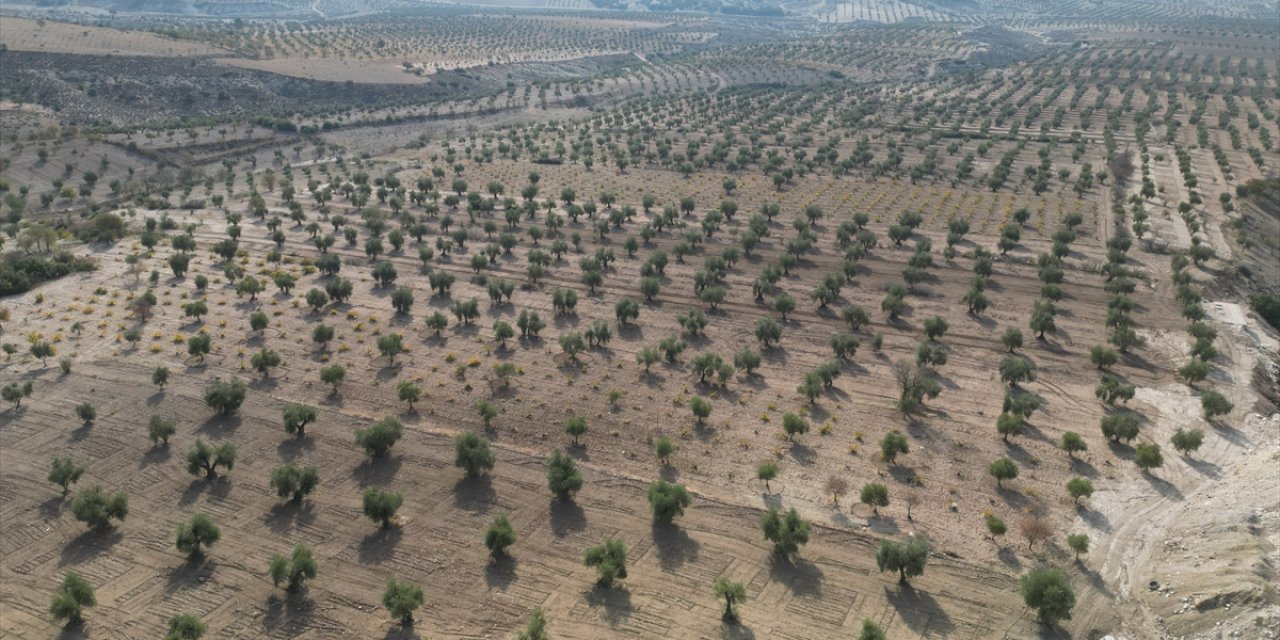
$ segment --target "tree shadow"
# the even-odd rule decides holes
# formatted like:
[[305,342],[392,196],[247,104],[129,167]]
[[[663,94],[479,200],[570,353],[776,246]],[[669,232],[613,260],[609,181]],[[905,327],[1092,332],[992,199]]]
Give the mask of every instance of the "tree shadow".
[[1093,528],[1105,532],[1110,532],[1111,526],[1108,518],[1103,512],[1083,506],[1077,506],[1076,509],[1078,514],[1084,522]]
[[384,636],[382,640],[422,640],[421,635],[417,633],[412,624],[406,625],[396,624],[390,628]]
[[771,365],[785,366],[789,358],[786,350],[776,345],[769,347],[761,347],[760,352],[763,361]]
[[1103,577],[1099,572],[1084,565],[1082,562],[1077,561],[1074,563],[1091,587],[1103,595],[1110,600],[1114,600],[1116,597]]
[[627,341],[644,340],[644,331],[642,326],[634,322],[630,322],[625,325],[618,327],[617,332],[618,339]]
[[1247,448],[1253,445],[1251,440],[1241,431],[1223,423],[1217,420],[1207,420],[1209,424],[1217,434],[1230,442],[1234,445]]
[[60,629],[59,633],[56,637],[56,640],[82,640],[89,637],[89,630],[83,619],[80,621],[69,623]]
[[220,414],[215,414],[210,417],[196,429],[197,433],[205,433],[213,437],[223,437],[229,435],[237,430],[242,422],[241,416],[237,414],[228,415]]
[[516,571],[519,561],[513,556],[505,553],[491,558],[485,569],[485,583],[491,589],[506,590],[516,579]]
[[765,509],[782,510],[782,499],[781,492],[777,492],[775,493],[761,493],[761,499]]
[[1072,640],[1072,634],[1056,623],[1048,625],[1041,623],[1036,625],[1037,629],[1037,636],[1038,640]]
[[1024,427],[1023,436],[1031,439],[1053,444],[1041,429],[1040,429],[1030,422],[1024,422]]
[[1113,440],[1108,440],[1107,444],[1113,455],[1123,460],[1132,461],[1135,449],[1130,445]]
[[1184,456],[1182,459],[1186,464],[1200,473],[1211,478],[1219,478],[1222,474],[1222,470],[1220,466],[1205,460],[1198,459]]
[[585,529],[586,525],[585,513],[582,507],[572,500],[560,500],[553,497],[549,505],[549,515],[551,532],[557,537],[562,537]]
[[722,638],[725,640],[755,640],[756,636],[751,628],[746,626],[739,620],[728,621],[722,620]]
[[686,530],[680,526],[655,524],[652,528],[653,546],[661,567],[666,571],[676,571],[687,562],[697,562],[700,544],[689,536]]
[[1009,547],[1001,547],[997,553],[997,558],[1006,566],[1014,570],[1019,570],[1021,567],[1021,563],[1013,549]]
[[26,414],[28,410],[28,406],[18,405],[20,406],[12,406],[0,416],[0,427],[6,426],[17,419]]
[[1020,510],[1027,506],[1029,501],[1025,494],[1019,492],[1003,486],[999,486],[995,489],[997,494],[1006,504],[1015,509]]
[[1151,486],[1163,497],[1178,501],[1183,501],[1185,497],[1177,487],[1168,481],[1149,472],[1144,472],[1143,474]]
[[294,460],[305,451],[311,451],[314,447],[314,439],[309,435],[301,437],[291,437],[284,440],[277,446],[277,452],[281,459],[287,463]]
[[787,585],[794,596],[812,598],[821,598],[823,594],[822,588],[823,572],[816,564],[799,557],[787,557],[775,552],[770,555],[769,564],[771,579]]
[[866,520],[866,524],[871,530],[884,535],[894,535],[898,533],[900,529],[895,520],[881,515],[874,515]]
[[88,437],[92,433],[94,426],[93,421],[88,423],[81,423],[81,425],[69,433],[68,438],[68,442],[78,442]]
[[216,565],[203,555],[187,557],[183,563],[173,568],[169,574],[165,591],[172,591],[182,588],[193,588],[209,580],[212,576],[216,569]]
[[885,597],[908,628],[919,634],[946,638],[956,628],[948,615],[931,594],[914,588],[908,584],[899,584],[897,588],[884,587]]
[[477,476],[465,476],[454,483],[453,491],[453,501],[454,507],[481,514],[487,513],[496,501],[496,492],[492,485],[492,478],[487,474]]
[[1074,474],[1088,478],[1097,478],[1099,474],[1095,467],[1087,461],[1080,458],[1072,457],[1069,464]]
[[202,493],[209,492],[210,498],[225,499],[232,489],[232,482],[224,476],[218,476],[211,480],[206,477],[198,477],[190,483],[178,499],[178,505],[184,507],[196,501]]
[[305,632],[310,625],[316,605],[314,601],[299,592],[287,592],[283,597],[278,594],[273,594],[267,599],[263,625],[272,632],[282,633],[292,636]]
[[274,504],[263,519],[264,523],[275,533],[282,534],[296,527],[308,526],[314,522],[316,517],[314,505],[305,499],[301,501],[289,501]]
[[615,586],[609,589],[596,584],[593,589],[585,594],[586,602],[593,608],[600,605],[603,609],[603,618],[610,627],[614,627],[630,618],[633,610],[632,598],[629,589],[623,586]]
[[1018,463],[1020,467],[1028,468],[1033,466],[1034,456],[1014,440],[1011,439],[1003,443],[1009,457]]
[[61,515],[63,506],[69,502],[69,495],[65,494],[59,494],[40,503],[38,509],[42,519],[47,520],[55,519]]
[[400,456],[388,457],[366,458],[352,470],[351,476],[361,488],[372,486],[387,486],[395,477],[403,462],[403,458]]
[[904,466],[894,464],[886,468],[887,473],[898,483],[907,484],[912,484],[918,475],[918,473],[914,467]]
[[171,458],[172,450],[168,443],[164,443],[155,445],[148,449],[142,457],[139,464],[139,468],[144,468],[150,465],[162,463],[167,461]]
[[390,559],[394,553],[403,536],[402,530],[396,526],[389,528],[380,528],[364,537],[359,544],[359,560],[361,564],[380,564]]
[[792,442],[788,448],[788,454],[795,462],[803,466],[807,466],[812,464],[816,458],[816,450],[806,445],[794,442]]
[[967,314],[967,317],[971,319],[986,331],[994,331],[998,324],[998,323],[995,319],[982,315]]
[[66,543],[60,553],[59,566],[64,566],[70,564],[79,564],[93,559],[104,553],[109,553],[116,544],[123,540],[123,533],[115,527],[106,530],[92,529],[85,531]]

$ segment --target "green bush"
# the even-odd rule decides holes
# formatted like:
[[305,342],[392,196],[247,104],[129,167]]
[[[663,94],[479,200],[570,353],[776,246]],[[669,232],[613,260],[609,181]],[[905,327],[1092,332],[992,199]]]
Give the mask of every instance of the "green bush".
[[96,263],[91,259],[78,257],[66,251],[60,251],[50,255],[28,255],[16,253],[7,254],[0,258],[0,297],[25,292],[43,282],[60,278],[75,272],[91,271],[96,269]]

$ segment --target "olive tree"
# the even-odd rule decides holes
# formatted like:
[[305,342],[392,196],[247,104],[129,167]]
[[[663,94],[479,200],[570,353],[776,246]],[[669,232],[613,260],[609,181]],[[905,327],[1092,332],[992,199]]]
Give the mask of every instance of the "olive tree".
[[1196,428],[1188,430],[1180,427],[1176,431],[1171,438],[1171,443],[1177,451],[1186,456],[1197,451],[1203,442],[1204,433],[1202,429]]
[[158,366],[153,370],[151,379],[152,383],[159,387],[162,391],[169,380],[170,372],[168,368],[163,366]]
[[408,380],[402,380],[397,385],[397,393],[399,400],[408,404],[410,413],[414,411],[414,406],[421,396],[421,387],[415,382]]
[[148,436],[154,446],[160,445],[167,446],[169,439],[176,431],[176,424],[173,420],[164,418],[158,415],[152,415],[149,420],[148,425]]
[[300,502],[304,497],[312,492],[318,484],[319,480],[318,469],[313,466],[300,467],[292,462],[273,469],[270,476],[269,485],[280,498],[288,497],[294,503]]
[[556,449],[552,454],[547,463],[548,467],[548,486],[552,493],[559,499],[563,501],[571,500],[573,496],[583,486],[583,478],[572,457]]
[[785,557],[791,557],[798,553],[800,546],[808,542],[810,533],[810,525],[801,519],[797,511],[793,508],[783,515],[775,508],[771,507],[768,512],[762,515],[759,522],[761,530],[765,540],[773,543],[775,553]]
[[627,558],[626,545],[620,540],[610,539],[599,545],[588,548],[583,554],[583,561],[586,566],[596,569],[598,577],[597,584],[605,588],[611,588],[616,579],[625,579],[627,575],[626,562]]
[[799,435],[803,435],[809,431],[810,426],[807,420],[795,413],[788,412],[783,415],[782,419],[784,434],[785,432],[788,441],[794,441],[794,436]]
[[1134,454],[1134,462],[1144,473],[1148,473],[1152,469],[1162,466],[1163,460],[1159,445],[1154,443],[1147,443],[1136,446]]
[[702,425],[706,419],[711,414],[712,406],[708,400],[694,395],[689,402],[689,407],[695,418],[698,425]]
[[469,431],[458,435],[455,439],[455,466],[464,469],[468,476],[474,477],[493,468],[496,460],[495,456],[490,449],[489,441],[482,436],[474,432]]
[[1061,448],[1068,453],[1068,457],[1074,457],[1075,453],[1087,450],[1087,445],[1081,436],[1077,433],[1069,431],[1062,434]]
[[678,447],[668,436],[659,436],[654,442],[655,455],[664,465],[669,463],[670,456],[675,452]]
[[485,532],[483,544],[490,550],[491,556],[496,558],[505,555],[506,549],[516,542],[517,536],[509,521],[508,517],[504,514],[498,514],[493,517]]
[[878,507],[888,506],[889,502],[889,494],[888,489],[884,484],[872,482],[867,484],[862,487],[859,499],[861,503],[873,507],[873,514],[878,516]]
[[77,482],[84,472],[84,468],[77,464],[69,457],[55,458],[51,464],[50,470],[47,478],[49,482],[59,485],[62,489],[62,495],[65,496],[69,493],[71,485]]
[[388,357],[389,366],[394,366],[394,360],[395,356],[405,351],[403,344],[403,340],[400,334],[390,333],[379,337],[377,340],[377,349],[383,355]]
[[1069,534],[1066,539],[1068,546],[1072,549],[1075,554],[1077,562],[1081,554],[1087,554],[1089,547],[1089,538],[1087,534]]
[[216,379],[207,384],[204,388],[203,395],[204,400],[207,405],[222,415],[228,415],[235,412],[242,404],[247,393],[247,385],[236,377],[229,380]]
[[207,480],[214,480],[217,476],[217,468],[221,467],[228,471],[233,469],[236,456],[236,448],[233,443],[225,442],[217,446],[212,446],[198,438],[195,443],[187,453],[186,458],[188,474],[195,475],[204,474]]
[[364,429],[356,431],[356,444],[365,450],[370,457],[380,457],[386,454],[402,435],[403,429],[401,422],[396,417],[388,416]]
[[869,619],[864,619],[858,636],[856,640],[886,640],[886,635],[883,629],[876,623]]
[[725,621],[733,621],[737,619],[737,615],[734,609],[734,604],[745,601],[747,598],[745,586],[740,582],[734,582],[725,577],[721,576],[716,581],[714,585],[714,592],[716,596],[725,600],[725,609],[722,616]]
[[362,493],[362,510],[365,516],[377,523],[384,529],[390,528],[392,520],[403,502],[403,494],[374,487],[370,487]]
[[1210,389],[1204,391],[1201,395],[1201,403],[1203,415],[1206,420],[1212,420],[1219,416],[1230,414],[1234,407],[1233,403],[1228,400],[1224,395],[1215,390]]
[[305,404],[291,403],[282,408],[283,425],[286,432],[300,438],[305,437],[305,426],[317,420],[317,412],[316,408]]
[[652,482],[648,488],[647,495],[655,524],[670,524],[674,518],[681,516],[692,501],[691,495],[683,485],[672,483],[660,479]]
[[1044,567],[1033,569],[1020,579],[1020,591],[1027,606],[1037,611],[1040,622],[1047,625],[1053,624],[1058,621],[1070,619],[1076,600],[1069,580],[1063,572],[1055,568]]
[[579,446],[579,438],[587,432],[587,422],[585,417],[579,416],[572,416],[567,418],[564,424],[565,432],[572,437],[574,447]]
[[192,614],[177,614],[170,618],[168,625],[168,630],[163,640],[199,640],[206,631],[206,625]]
[[332,386],[332,393],[336,393],[339,387],[344,380],[346,371],[344,366],[340,364],[333,364],[321,368],[319,372],[320,379],[322,383]]
[[203,552],[201,546],[206,548],[217,542],[220,538],[220,530],[208,515],[201,513],[197,513],[189,520],[178,527],[176,538],[176,545],[178,550],[188,554],[193,558],[200,557]]
[[989,474],[997,480],[998,487],[1002,487],[1002,481],[1017,478],[1019,470],[1017,465],[1011,458],[1003,457],[996,460],[989,465],[988,470]]
[[64,621],[69,626],[81,624],[84,609],[96,606],[96,598],[94,588],[85,580],[74,572],[69,572],[54,592],[49,609],[50,613],[55,621]]
[[1093,484],[1088,478],[1076,477],[1069,480],[1065,485],[1068,493],[1072,498],[1074,503],[1078,503],[1080,498],[1088,498],[1093,494],[1094,490]]
[[926,566],[929,550],[927,542],[920,538],[912,538],[906,541],[898,542],[887,540],[882,541],[876,555],[877,566],[881,572],[890,571],[899,571],[899,583],[907,584],[909,578],[922,575]]
[[545,629],[547,622],[544,614],[542,608],[536,608],[533,612],[525,628],[517,634],[517,640],[550,640],[550,636],[546,633]]
[[880,446],[882,457],[889,464],[894,464],[898,455],[909,453],[909,445],[906,436],[897,431],[893,431],[886,434],[880,441]]
[[280,554],[275,555],[270,559],[268,572],[274,586],[280,586],[281,582],[286,583],[286,589],[292,593],[302,589],[306,580],[313,579],[317,574],[317,564],[310,549],[303,543],[299,543],[293,548],[290,558]]
[[398,582],[393,578],[389,578],[381,601],[393,618],[399,620],[403,626],[409,627],[413,624],[413,612],[423,605],[424,599],[423,590],[419,586],[405,582]]
[[777,477],[778,469],[776,462],[769,460],[764,460],[757,467],[757,479],[763,481],[766,485],[766,492],[771,492],[769,482]]

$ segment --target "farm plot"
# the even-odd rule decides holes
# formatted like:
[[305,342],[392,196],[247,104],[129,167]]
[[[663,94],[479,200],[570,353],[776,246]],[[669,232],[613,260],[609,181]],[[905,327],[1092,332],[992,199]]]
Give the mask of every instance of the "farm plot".
[[[632,633],[652,637],[716,636],[722,632],[717,601],[709,586],[720,575],[744,582],[748,596],[739,630],[774,637],[845,637],[870,618],[898,637],[1024,635],[1035,627],[1016,602],[1013,579],[975,563],[940,557],[907,589],[874,569],[874,538],[839,527],[818,527],[798,558],[790,563],[772,558],[755,525],[760,511],[713,484],[697,492],[693,508],[672,527],[652,527],[643,502],[643,485],[655,474],[675,473],[632,462],[621,475],[594,442],[574,451],[588,483],[572,503],[555,502],[544,488],[543,446],[528,448],[516,429],[506,424],[488,432],[497,445],[498,462],[491,476],[470,480],[451,466],[452,448],[444,417],[423,412],[401,414],[408,433],[387,458],[370,461],[351,443],[351,434],[386,412],[386,401],[377,399],[384,370],[360,367],[338,396],[314,388],[300,363],[313,356],[295,350],[283,327],[244,342],[279,347],[293,365],[290,372],[252,381],[248,402],[230,418],[213,417],[200,399],[202,382],[216,375],[243,375],[231,354],[214,355],[204,364],[166,357],[167,348],[134,351],[115,343],[111,326],[60,340],[62,353],[76,353],[75,369],[61,380],[49,371],[26,376],[44,392],[2,418],[5,502],[4,631],[16,635],[47,632],[44,597],[63,573],[74,570],[98,587],[98,606],[87,613],[87,631],[129,637],[156,633],[175,612],[196,614],[213,631],[229,637],[286,637],[302,632],[342,637],[395,631],[377,597],[387,576],[424,585],[427,598],[414,631],[433,636],[505,635],[542,606],[558,638]],[[70,499],[37,482],[52,448],[89,468],[80,485],[98,484],[130,494],[130,515],[111,532],[89,533],[68,514]],[[268,557],[301,542],[313,547],[320,570],[305,593],[293,595],[272,587],[265,574]],[[592,574],[579,562],[583,548],[607,538],[623,539],[630,549],[630,573],[618,589],[591,588]],[[182,455],[196,438],[237,444],[239,455],[234,468],[214,482],[184,474]],[[271,469],[287,461],[321,468],[320,489],[297,505],[273,498],[266,481]],[[222,539],[195,561],[172,548],[172,531],[193,513],[207,513],[222,529]],[[387,486],[406,495],[394,529],[384,531],[360,518],[359,492],[370,486]],[[497,513],[508,514],[520,537],[509,558],[490,563],[481,542],[484,525]],[[302,439],[285,435],[277,423],[284,399],[317,401],[321,414]],[[83,280],[58,282],[43,291],[51,299],[71,299],[126,274],[111,266]],[[151,446],[144,431],[151,414],[174,420],[180,427],[168,446]],[[99,413],[92,425],[70,426],[62,411],[71,400],[95,403]],[[169,362],[175,377],[162,391],[148,384],[154,361]],[[34,306],[24,331],[43,323]]]
[[150,33],[51,21],[4,17],[0,22],[0,42],[9,50],[96,55],[163,56],[201,56],[225,54],[227,50],[209,44],[172,39]]

